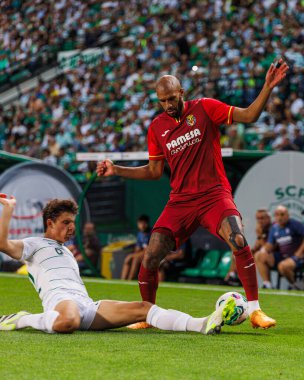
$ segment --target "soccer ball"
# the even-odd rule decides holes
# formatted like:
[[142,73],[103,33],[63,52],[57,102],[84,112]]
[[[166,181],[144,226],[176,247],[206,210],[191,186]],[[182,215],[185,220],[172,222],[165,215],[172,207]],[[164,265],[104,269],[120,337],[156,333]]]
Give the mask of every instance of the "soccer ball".
[[242,323],[247,319],[248,315],[248,303],[246,297],[239,293],[235,292],[228,292],[219,297],[219,298],[216,303],[216,309],[218,309],[222,302],[223,302],[229,298],[229,297],[233,297],[236,303],[235,311],[228,321],[224,323],[231,326],[236,325],[238,325]]

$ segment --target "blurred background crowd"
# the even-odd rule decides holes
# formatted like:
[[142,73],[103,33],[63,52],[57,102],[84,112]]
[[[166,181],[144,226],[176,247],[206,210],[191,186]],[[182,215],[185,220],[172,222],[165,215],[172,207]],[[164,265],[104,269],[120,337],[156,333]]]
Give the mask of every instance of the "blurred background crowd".
[[295,150],[304,151],[304,60],[303,56],[304,36],[304,6],[301,0],[278,1],[268,0],[257,1],[133,0],[126,1],[60,0],[56,2],[9,0],[1,1],[0,25],[0,85],[13,76],[36,75],[42,67],[55,65],[58,51],[100,46],[100,37],[110,36],[109,42],[103,45],[102,56],[95,66],[82,62],[47,83],[41,80],[35,89],[21,94],[18,101],[2,108],[0,115],[0,149],[42,159],[49,163],[58,164],[75,174],[88,171],[88,163],[75,163],[75,152],[106,152],[142,151],[147,149],[146,138],[148,127],[151,121],[160,110],[154,90],[155,80],[162,75],[170,73],[180,78],[188,99],[199,97],[213,97],[233,105],[245,107],[253,101],[261,89],[269,65],[281,56],[289,63],[290,70],[282,85],[277,88],[258,122],[249,125],[235,124],[228,128],[222,127],[221,146],[237,149],[264,150]]

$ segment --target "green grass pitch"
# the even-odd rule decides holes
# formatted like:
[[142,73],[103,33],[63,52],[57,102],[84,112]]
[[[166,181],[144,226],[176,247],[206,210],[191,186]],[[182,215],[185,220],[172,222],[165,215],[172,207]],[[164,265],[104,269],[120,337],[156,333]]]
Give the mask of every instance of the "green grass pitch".
[[[219,336],[204,336],[194,333],[185,333],[165,332],[154,329],[137,331],[130,331],[125,328],[97,333],[93,332],[77,332],[71,335],[51,335],[30,329],[20,331],[0,333],[0,379],[65,379],[114,379],[241,379],[304,379],[303,345],[304,331],[302,322],[304,311],[304,293],[281,293],[267,290],[259,297],[264,310],[277,319],[278,327],[265,331],[252,329],[247,321],[242,325],[235,327],[225,326]],[[198,317],[212,312],[217,298],[226,291],[231,291],[231,288],[180,284],[165,284],[160,286],[158,293],[158,303],[161,307],[178,309]],[[27,278],[0,274],[0,315],[23,310],[34,312],[41,312],[41,303]],[[96,279],[85,280],[90,296],[95,299],[139,300],[139,292],[136,283],[127,283],[116,281],[107,282]]]

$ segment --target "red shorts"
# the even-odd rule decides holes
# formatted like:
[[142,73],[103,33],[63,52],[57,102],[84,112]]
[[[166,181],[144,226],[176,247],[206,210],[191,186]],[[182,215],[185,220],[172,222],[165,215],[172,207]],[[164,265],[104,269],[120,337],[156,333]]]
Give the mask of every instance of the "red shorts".
[[194,196],[189,199],[189,195],[185,196],[185,200],[176,200],[172,197],[167,204],[154,226],[152,232],[159,232],[174,237],[177,248],[187,240],[200,225],[209,231],[209,232],[223,240],[218,232],[222,222],[225,217],[233,215],[240,216],[232,197],[231,192],[221,187],[218,187],[209,192],[199,196]]

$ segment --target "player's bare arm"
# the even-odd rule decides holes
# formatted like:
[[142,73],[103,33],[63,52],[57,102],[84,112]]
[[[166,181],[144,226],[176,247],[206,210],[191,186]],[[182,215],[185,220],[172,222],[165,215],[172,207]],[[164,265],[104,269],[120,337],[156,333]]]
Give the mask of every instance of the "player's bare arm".
[[0,194],[0,202],[2,206],[2,215],[0,219],[0,250],[12,258],[18,260],[22,257],[23,247],[23,242],[20,240],[8,240],[9,226],[10,222],[16,203],[16,199],[12,195],[9,199],[5,194]]
[[164,168],[164,160],[150,160],[148,164],[140,167],[126,167],[115,165],[111,160],[107,159],[103,161],[98,163],[96,171],[98,176],[102,176],[106,177],[115,175],[133,179],[152,180],[158,180],[162,176]]
[[286,62],[281,58],[276,65],[272,63],[266,75],[265,83],[260,93],[253,103],[247,108],[235,108],[233,115],[233,121],[238,122],[247,123],[251,123],[257,121],[267,102],[272,91],[274,87],[278,84],[284,79],[289,68]]

